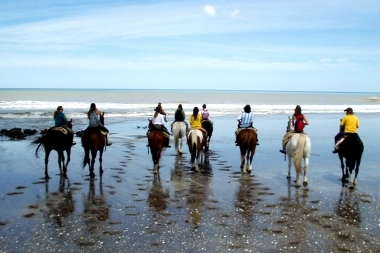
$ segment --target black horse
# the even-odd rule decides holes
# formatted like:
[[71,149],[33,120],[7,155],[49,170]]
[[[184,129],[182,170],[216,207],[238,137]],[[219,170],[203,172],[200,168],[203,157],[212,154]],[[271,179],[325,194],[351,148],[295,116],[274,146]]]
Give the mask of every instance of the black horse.
[[[32,146],[37,146],[35,153],[36,157],[38,157],[38,154],[41,147],[45,150],[45,179],[49,179],[48,170],[48,161],[49,155],[52,150],[56,150],[58,154],[58,163],[60,170],[60,175],[66,177],[67,167],[70,161],[70,156],[72,144],[72,137],[68,131],[62,127],[53,127],[48,130],[46,134],[44,134],[36,140],[31,143]],[[72,126],[72,119],[68,122],[68,126],[71,130]],[[65,161],[64,150],[67,154],[67,160],[65,164]]]
[[207,120],[203,120],[201,123],[203,129],[204,128],[206,130],[207,134],[207,140],[206,144],[204,148],[204,152],[205,151],[207,152],[209,149],[209,145],[210,141],[213,131],[213,123],[211,121]]
[[[356,182],[357,177],[359,170],[359,168],[361,161],[362,154],[364,150],[364,146],[363,143],[357,134],[348,134],[345,138],[345,140],[340,144],[338,152],[339,158],[341,163],[342,175],[342,184],[349,182],[349,189],[353,189]],[[355,176],[352,175],[353,170],[355,170]],[[345,158],[345,163],[343,162],[343,158]]]

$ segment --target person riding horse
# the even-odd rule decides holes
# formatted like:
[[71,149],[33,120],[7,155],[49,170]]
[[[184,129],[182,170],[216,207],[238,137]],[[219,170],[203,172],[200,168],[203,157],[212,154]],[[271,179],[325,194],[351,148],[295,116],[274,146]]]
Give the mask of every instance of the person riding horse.
[[88,128],[98,128],[102,131],[107,133],[106,136],[106,141],[107,141],[106,145],[108,146],[112,145],[112,142],[110,141],[109,134],[109,130],[102,125],[101,120],[102,115],[101,111],[98,109],[97,108],[95,103],[91,103],[90,108],[87,114],[89,120],[89,124]]
[[[297,105],[291,120],[291,125],[285,134],[282,140],[282,149],[278,151],[286,155],[286,151],[285,148],[288,142],[292,136],[296,133],[304,133],[303,129],[305,125],[309,125],[309,122],[307,118],[302,114],[302,110],[300,106],[298,105]],[[295,130],[290,130],[293,129]]]
[[56,112],[55,110],[53,116],[55,123],[55,127],[61,127],[67,130],[70,136],[71,136],[72,144],[73,145],[77,144],[75,143],[77,142],[73,141],[74,135],[74,133],[72,129],[68,127],[68,121],[66,116],[63,112],[63,110],[64,110],[62,106],[58,106]]
[[171,130],[173,133],[173,124],[176,122],[184,122],[186,125],[186,133],[188,130],[189,126],[187,122],[185,121],[186,117],[185,118],[185,113],[182,107],[182,104],[179,104],[177,109],[176,110],[174,115],[175,119],[174,120],[171,124]]
[[362,143],[361,139],[357,133],[357,129],[359,128],[359,119],[355,116],[352,108],[348,107],[348,108],[344,110],[346,112],[346,116],[340,121],[340,129],[339,133],[335,136],[334,141],[335,139],[334,151],[333,149],[332,153],[338,153],[339,145],[344,141],[346,137],[350,136],[354,136],[358,139],[358,143]]
[[[251,113],[251,109],[250,105],[247,104],[243,109],[244,109],[244,112],[240,113],[237,119],[238,123],[238,128],[235,132],[236,141],[235,139],[236,146],[239,146],[237,139],[238,135],[242,128],[252,128],[256,133],[257,135],[257,129],[253,127],[253,118]],[[258,140],[257,138],[257,142],[256,145],[259,145]]]
[[[164,114],[162,114],[162,107],[160,106],[158,106],[155,108],[155,112],[152,121],[151,119],[152,127],[151,125],[147,132],[147,136],[148,136],[150,131],[155,130],[155,129],[160,130],[164,132],[168,135],[167,141],[165,145],[165,147],[169,148],[171,147],[169,144],[170,138],[170,134],[166,127],[165,126],[166,119]],[[149,145],[150,144],[146,145],[149,146]]]
[[205,137],[206,136],[207,138],[207,133],[205,129],[203,128],[201,123],[202,119],[202,115],[199,113],[199,109],[198,107],[194,107],[193,109],[193,113],[190,117],[189,120],[190,124],[190,128],[189,131],[197,129],[201,130]]

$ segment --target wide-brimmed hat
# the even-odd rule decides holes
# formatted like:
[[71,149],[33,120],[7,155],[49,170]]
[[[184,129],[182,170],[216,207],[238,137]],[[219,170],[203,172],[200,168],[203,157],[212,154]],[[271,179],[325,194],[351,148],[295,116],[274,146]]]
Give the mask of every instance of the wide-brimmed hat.
[[154,109],[154,111],[159,112],[161,112],[161,108],[162,107],[158,106]]
[[343,111],[345,111],[351,114],[354,114],[353,109],[349,107],[348,108]]

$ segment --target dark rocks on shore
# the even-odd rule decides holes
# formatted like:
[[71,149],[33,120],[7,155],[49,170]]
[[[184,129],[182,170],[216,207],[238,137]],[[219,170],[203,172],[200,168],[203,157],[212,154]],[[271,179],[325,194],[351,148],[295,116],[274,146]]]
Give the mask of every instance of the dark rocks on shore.
[[21,128],[13,128],[9,130],[5,129],[2,129],[0,132],[1,137],[2,136],[6,136],[10,137],[10,140],[18,140],[25,139],[25,137],[36,134],[38,130],[34,129],[26,129],[22,130]]

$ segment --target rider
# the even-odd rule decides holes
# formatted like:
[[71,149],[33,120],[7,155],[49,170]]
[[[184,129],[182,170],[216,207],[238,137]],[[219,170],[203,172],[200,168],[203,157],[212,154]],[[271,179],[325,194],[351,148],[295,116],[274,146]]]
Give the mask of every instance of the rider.
[[112,145],[112,142],[110,141],[109,134],[109,130],[103,126],[100,120],[100,118],[102,115],[101,111],[100,110],[96,108],[96,104],[95,103],[91,103],[90,108],[87,114],[89,121],[89,128],[98,128],[103,131],[108,133],[106,138],[107,142],[106,145],[108,146]]
[[201,113],[202,117],[202,121],[208,120],[209,121],[213,124],[213,122],[209,119],[210,115],[209,111],[206,107],[206,104],[203,104],[202,107],[203,108]]
[[158,102],[157,108],[158,107],[162,108],[161,109],[161,111],[159,113],[163,115],[164,115],[164,119],[166,123],[167,121],[166,115],[167,117],[167,115],[162,106],[161,102]]
[[186,133],[188,130],[188,124],[185,120],[186,116],[185,118],[185,113],[182,107],[182,104],[179,104],[178,107],[175,112],[174,117],[175,118],[173,122],[171,124],[171,130],[173,125],[176,122],[184,122],[186,125]]
[[337,153],[339,148],[339,145],[343,142],[344,138],[341,138],[345,135],[356,135],[359,140],[360,140],[360,138],[357,133],[357,129],[359,128],[359,119],[355,116],[352,108],[348,107],[348,108],[344,110],[346,112],[346,116],[340,121],[340,127],[341,131],[335,136],[335,144],[334,149],[331,153]]
[[[161,130],[166,133],[170,136],[170,134],[165,126],[166,119],[165,118],[164,114],[160,113],[163,111],[161,106],[157,106],[155,109],[155,112],[152,120],[153,128],[148,130],[147,134],[153,129],[157,129]],[[169,144],[170,138],[171,137],[167,138],[167,143],[166,141],[165,147],[166,147],[170,148],[171,146]],[[150,144],[146,145],[149,146],[149,145]]]
[[[298,105],[297,105],[292,116],[291,123],[291,128],[294,129],[287,132],[284,136],[282,140],[282,144],[283,148],[280,150],[279,151],[284,154],[286,154],[286,150],[285,149],[286,145],[294,133],[303,133],[303,129],[304,125],[309,125],[309,122],[307,118],[302,114],[302,110],[300,106]],[[298,129],[297,130],[297,126],[299,126]],[[302,127],[299,127],[301,126],[302,124]]]
[[[253,118],[251,112],[251,108],[249,104],[248,104],[243,108],[244,110],[244,112],[240,113],[237,119],[238,123],[238,128],[235,132],[236,141],[235,139],[236,146],[240,146],[239,145],[237,141],[237,137],[242,128],[253,128],[256,132],[257,134],[257,128],[256,130],[253,126]],[[256,145],[259,145],[258,140],[257,138],[257,142]]]
[[54,111],[53,116],[55,123],[55,127],[62,127],[66,129],[71,136],[72,144],[73,145],[77,144],[75,143],[77,142],[73,141],[74,135],[74,133],[72,129],[67,126],[68,122],[66,115],[63,113],[63,109],[64,110],[62,106],[58,106],[56,111]]
[[190,117],[189,121],[190,123],[191,129],[201,129],[202,127],[201,123],[202,119],[202,115],[198,113],[200,112],[199,111],[198,107],[194,107],[193,109],[193,113]]

